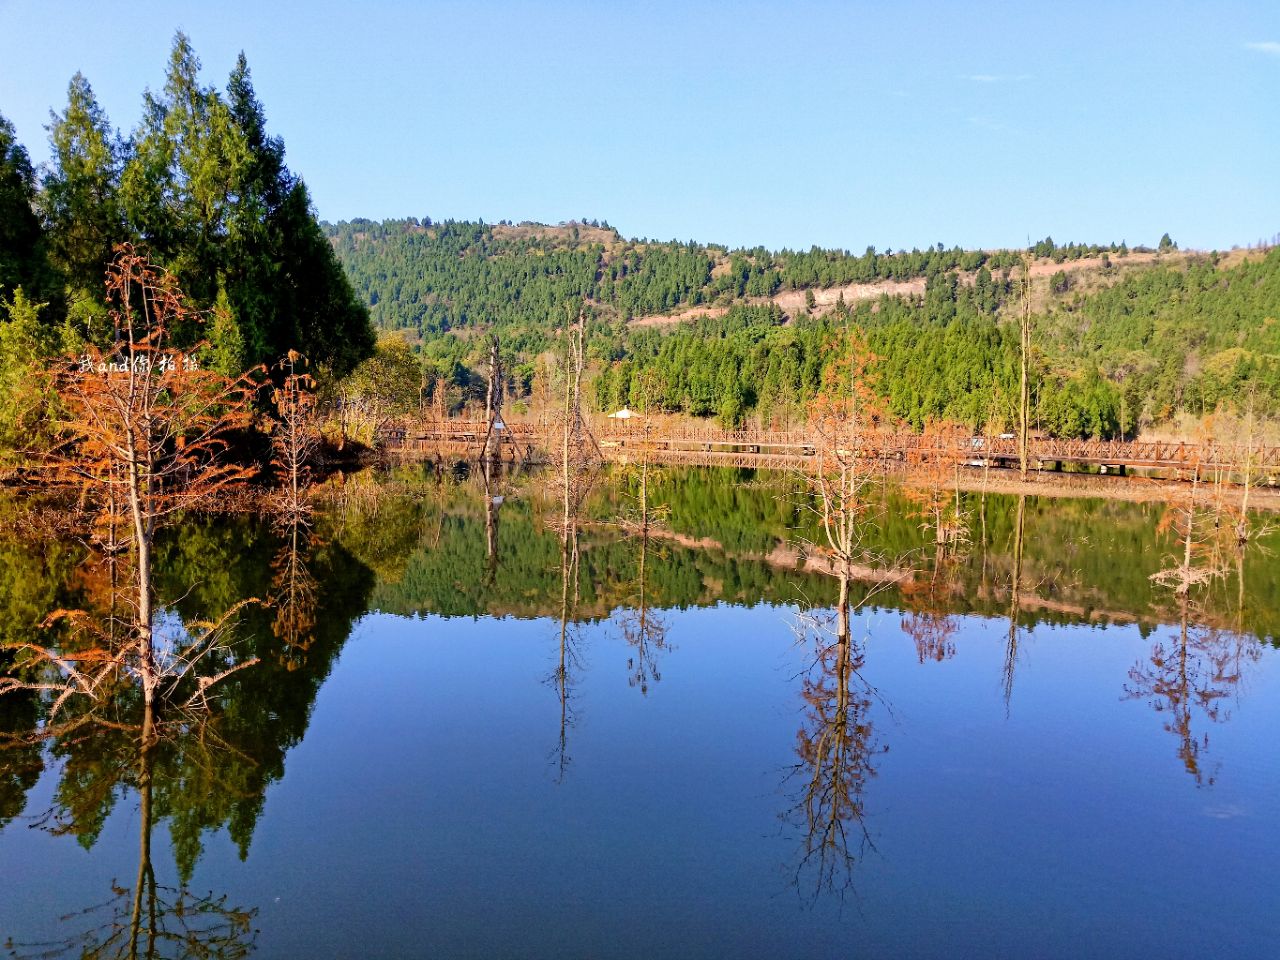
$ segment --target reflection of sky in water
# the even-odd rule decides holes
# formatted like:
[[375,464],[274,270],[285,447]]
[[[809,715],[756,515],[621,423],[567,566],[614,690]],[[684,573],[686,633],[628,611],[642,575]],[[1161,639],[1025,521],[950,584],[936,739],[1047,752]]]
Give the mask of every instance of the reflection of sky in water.
[[[1280,858],[1280,835],[1268,817],[1280,783],[1270,739],[1280,720],[1280,677],[1270,650],[1250,669],[1229,722],[1197,727],[1220,766],[1216,785],[1198,789],[1177,760],[1175,739],[1145,702],[1123,699],[1126,675],[1168,628],[1144,640],[1135,628],[1038,627],[1023,632],[1008,716],[1001,688],[1008,626],[997,620],[961,619],[952,659],[922,663],[893,611],[868,612],[854,623],[854,636],[866,638],[864,676],[880,693],[871,712],[884,753],[864,791],[867,828],[876,847],[854,866],[854,896],[810,900],[791,887],[799,837],[780,817],[791,805],[787,781],[803,711],[797,679],[804,665],[783,607],[667,611],[671,651],[647,697],[628,685],[630,653],[614,620],[581,627],[568,775],[558,784],[552,762],[560,715],[555,690],[542,682],[557,660],[556,621],[363,617],[316,702],[306,739],[288,754],[285,780],[271,787],[245,866],[227,842],[211,842],[193,883],[259,908],[260,956],[378,955],[829,956],[836,952],[927,956],[1010,955],[1075,956],[1136,955],[1155,942],[1167,956],[1264,955],[1279,922],[1272,867]],[[132,803],[120,806],[93,853],[14,823],[0,841],[0,865],[10,895],[0,910],[6,932],[61,907],[95,902],[112,877],[128,874],[138,816]],[[32,810],[50,801],[48,776],[33,793]],[[162,881],[172,861],[160,854]]]

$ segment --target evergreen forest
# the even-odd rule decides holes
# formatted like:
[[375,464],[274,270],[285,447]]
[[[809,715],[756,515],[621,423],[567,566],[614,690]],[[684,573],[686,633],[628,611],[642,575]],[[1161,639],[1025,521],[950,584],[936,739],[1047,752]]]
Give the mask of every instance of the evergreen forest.
[[605,222],[575,221],[559,226],[408,219],[379,222],[357,220],[324,226],[378,329],[403,336],[424,362],[426,382],[447,386],[453,406],[478,395],[483,370],[481,332],[498,334],[508,359],[509,390],[518,398],[534,390],[539,356],[555,349],[559,330],[586,312],[596,406],[716,418],[724,427],[783,426],[803,420],[829,366],[841,359],[855,329],[875,357],[875,386],[892,414],[917,429],[945,421],[989,432],[1012,428],[1017,408],[1023,259],[1029,263],[1033,351],[1031,362],[1034,428],[1061,437],[1130,437],[1177,422],[1202,421],[1221,413],[1275,415],[1280,409],[1280,250],[1223,253],[1182,252],[1166,233],[1154,247],[1040,241],[1024,251],[967,251],[942,245],[913,251],[747,250],[675,241],[627,240]]
[[143,93],[140,118],[129,132],[121,134],[104,112],[88,79],[78,72],[70,79],[65,106],[51,112],[47,127],[50,159],[37,170],[10,122],[0,114],[0,319],[0,381],[7,404],[29,364],[84,344],[110,345],[115,334],[106,306],[103,275],[119,244],[132,243],[155,265],[173,274],[189,301],[208,319],[196,328],[174,332],[176,348],[202,343],[207,363],[230,376],[298,350],[336,378],[346,374],[373,352],[375,338],[366,307],[355,295],[317,219],[305,182],[286,165],[284,141],[270,133],[242,53],[221,90],[200,80],[201,64],[188,38],[179,31],[174,40],[162,89]]

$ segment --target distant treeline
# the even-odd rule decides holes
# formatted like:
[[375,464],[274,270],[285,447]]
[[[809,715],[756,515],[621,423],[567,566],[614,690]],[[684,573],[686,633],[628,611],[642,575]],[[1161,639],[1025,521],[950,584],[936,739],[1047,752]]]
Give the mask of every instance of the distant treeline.
[[[880,281],[905,281],[955,270],[973,272],[984,266],[996,273],[1009,271],[1020,261],[1018,252],[947,249],[941,243],[923,250],[878,252],[871,246],[862,254],[812,247],[808,252],[735,249],[694,243],[625,240],[612,228],[573,223],[557,228],[510,228],[506,225],[410,218],[377,222],[363,219],[324,225],[357,290],[370,305],[376,325],[385,330],[408,329],[427,335],[476,325],[504,327],[544,326],[547,314],[564,303],[585,301],[610,308],[623,320],[712,303],[727,304],[745,298],[764,298],[785,290],[817,289]],[[1107,252],[1125,257],[1126,244],[1058,246],[1049,237],[1035,246],[1059,262]]]
[[[611,228],[577,224],[546,228],[412,220],[356,221],[326,227],[359,293],[367,297],[379,328],[408,331],[426,367],[428,381],[440,377],[460,399],[477,388],[478,346],[465,330],[492,330],[501,336],[516,396],[530,390],[536,355],[554,348],[557,328],[587,305],[597,407],[685,413],[734,426],[750,421],[780,425],[803,418],[828,366],[841,357],[854,327],[876,357],[875,381],[891,413],[918,429],[931,421],[952,421],[978,431],[1008,429],[1016,419],[1019,371],[1016,315],[1021,307],[1020,252],[947,249],[854,255],[839,250],[798,253],[624,240]],[[1186,413],[1199,418],[1224,406],[1270,416],[1280,411],[1280,253],[1274,250],[1228,268],[1217,255],[1168,256],[1120,270],[1128,245],[1059,245],[1047,237],[1026,253],[1064,266],[1036,289],[1032,365],[1034,427],[1061,437],[1128,436]],[[841,284],[924,277],[924,294],[863,299],[819,311],[813,291]],[[683,323],[636,326],[630,318],[700,306],[716,308]],[[769,296],[790,289],[807,290],[804,307],[786,312]],[[1068,270],[1084,257],[1098,258],[1082,276]],[[1165,234],[1155,251],[1171,255],[1177,245]]]

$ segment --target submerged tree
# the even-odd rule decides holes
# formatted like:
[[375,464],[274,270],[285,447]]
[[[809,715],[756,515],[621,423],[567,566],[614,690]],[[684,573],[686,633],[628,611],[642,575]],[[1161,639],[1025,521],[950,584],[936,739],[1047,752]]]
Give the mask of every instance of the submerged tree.
[[562,512],[566,526],[571,515],[575,516],[589,483],[588,473],[593,462],[592,451],[599,457],[599,451],[583,413],[582,384],[586,358],[585,316],[580,313],[573,324],[566,318],[562,333],[561,399],[554,420],[554,439],[556,446],[557,485],[559,489]]
[[867,531],[876,518],[874,489],[878,476],[874,435],[887,416],[873,388],[875,359],[855,333],[841,362],[828,368],[822,391],[811,406],[810,417],[816,439],[812,465],[801,474],[809,492],[802,505],[814,514],[821,535],[815,540],[801,543],[805,549],[828,559],[828,573],[837,578],[841,586],[840,606],[847,606],[848,586],[857,571],[871,576],[878,581],[877,590],[887,587],[896,577],[888,572],[889,566],[885,558],[868,547]]
[[[804,827],[804,840],[796,876],[797,887],[805,873],[813,871],[816,895],[824,891],[843,893],[852,887],[852,872],[858,858],[872,843],[863,823],[862,789],[874,772],[873,757],[881,751],[874,742],[869,714],[875,691],[860,675],[865,653],[852,637],[852,615],[901,578],[895,566],[868,547],[868,533],[875,520],[873,492],[876,474],[872,437],[887,415],[874,391],[874,357],[855,333],[839,363],[831,365],[810,414],[817,435],[813,471],[804,476],[809,488],[808,508],[815,512],[822,539],[804,545],[829,557],[826,572],[839,583],[834,611],[801,610],[795,632],[802,643],[812,645],[812,664],[802,686],[807,717],[797,736],[798,763],[793,771],[804,787],[790,817]],[[851,587],[855,577],[871,582],[855,601]]]
[[556,472],[552,479],[559,503],[556,526],[560,541],[561,578],[558,659],[551,678],[560,702],[559,740],[555,751],[559,777],[563,779],[569,762],[567,737],[572,715],[569,703],[572,684],[571,673],[580,663],[576,627],[580,567],[579,514],[590,485],[592,460],[589,451],[595,444],[582,411],[582,381],[585,364],[585,314],[579,313],[576,323],[565,320],[562,339],[561,398],[553,424],[556,443]]
[[[197,353],[172,350],[168,332],[176,325],[197,325],[200,318],[188,305],[171,274],[157,269],[127,245],[122,247],[106,277],[116,338],[114,346],[105,350],[92,346],[50,374],[66,416],[58,425],[62,436],[52,450],[37,454],[47,479],[78,488],[98,517],[107,519],[129,548],[132,586],[125,644],[117,644],[106,629],[83,611],[56,611],[49,623],[64,621],[78,636],[77,642],[60,650],[37,643],[23,643],[18,656],[53,668],[54,676],[26,682],[11,676],[0,682],[0,688],[35,685],[38,689],[59,691],[58,705],[75,693],[95,698],[121,669],[140,684],[146,703],[176,692],[196,663],[218,649],[223,626],[239,605],[218,621],[156,635],[158,608],[153,583],[153,548],[158,527],[177,512],[201,505],[255,472],[225,456],[231,435],[252,423],[251,400],[256,387],[249,375],[233,378],[202,368]],[[188,696],[199,698],[207,687],[244,664],[226,663],[226,672],[202,676]]]

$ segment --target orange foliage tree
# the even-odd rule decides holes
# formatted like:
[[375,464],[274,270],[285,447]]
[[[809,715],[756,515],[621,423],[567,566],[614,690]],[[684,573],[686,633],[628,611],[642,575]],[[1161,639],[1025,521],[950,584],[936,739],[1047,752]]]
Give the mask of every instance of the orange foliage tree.
[[966,539],[966,518],[959,497],[959,472],[969,433],[962,424],[932,419],[925,421],[919,444],[909,458],[911,480],[903,493],[915,507],[924,528],[930,532],[935,545],[942,548]]
[[[56,667],[56,679],[29,685],[7,677],[7,685],[60,691],[56,705],[75,692],[99,699],[107,681],[122,670],[140,683],[146,705],[173,691],[202,658],[218,647],[226,621],[188,625],[184,636],[152,636],[156,607],[152,579],[152,551],[157,528],[176,512],[204,504],[220,492],[254,474],[254,468],[232,462],[226,455],[231,435],[252,425],[257,370],[234,378],[203,368],[198,358],[202,344],[178,350],[170,342],[170,331],[194,329],[202,318],[187,303],[173,275],[152,265],[129,245],[122,245],[107,272],[106,289],[115,331],[114,345],[106,349],[90,346],[80,356],[66,360],[48,373],[60,399],[59,443],[38,455],[44,478],[53,483],[77,486],[99,517],[106,517],[130,556],[132,573],[126,643],[107,642],[101,629],[83,611],[57,611],[47,622],[68,621],[83,640],[73,652],[26,644],[20,654]],[[223,663],[216,675],[201,677],[195,696],[240,665]]]
[[811,405],[809,420],[815,436],[814,466],[807,476],[823,536],[822,548],[831,555],[837,573],[847,576],[852,566],[864,557],[862,532],[868,519],[870,489],[875,479],[874,436],[887,417],[882,399],[875,393],[873,365],[876,358],[854,333],[843,358],[825,369],[822,387]]
[[316,421],[315,380],[306,371],[307,359],[295,351],[290,351],[276,367],[281,377],[280,384],[272,391],[272,400],[276,410],[275,422],[272,434],[273,465],[278,472],[283,487],[277,503],[287,517],[303,519],[311,510],[304,496],[310,481],[310,465],[321,443]]

